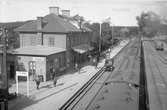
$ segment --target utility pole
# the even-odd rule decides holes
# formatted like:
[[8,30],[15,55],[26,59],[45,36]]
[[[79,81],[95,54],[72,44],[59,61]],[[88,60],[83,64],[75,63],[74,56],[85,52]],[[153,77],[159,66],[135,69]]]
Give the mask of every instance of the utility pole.
[[112,48],[113,46],[114,39],[113,34],[113,26],[111,24],[111,29],[112,41]]
[[101,52],[101,31],[102,33],[101,26],[102,24],[100,22],[99,27],[99,55]]
[[7,41],[6,43],[7,39],[7,30],[4,28],[2,28],[2,32],[3,46],[3,65],[2,72],[4,84],[5,88],[4,86],[6,92],[5,93],[5,110],[8,110],[8,81],[7,66],[6,60],[7,58],[7,50],[6,45],[7,47]]

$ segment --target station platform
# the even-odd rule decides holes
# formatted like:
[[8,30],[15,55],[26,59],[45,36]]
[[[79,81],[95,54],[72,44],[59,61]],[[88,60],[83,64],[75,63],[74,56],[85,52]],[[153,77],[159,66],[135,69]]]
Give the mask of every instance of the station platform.
[[[73,72],[69,72],[69,73],[59,77],[57,83],[56,87],[53,87],[53,82],[51,81],[44,82],[40,84],[40,88],[38,91],[36,88],[35,82],[31,81],[30,84],[30,95],[28,98],[26,95],[26,82],[20,82],[19,85],[19,94],[17,98],[13,100],[9,101],[9,110],[49,110],[57,110],[74,94],[92,77],[104,66],[105,59],[104,59],[100,61],[97,68],[91,65],[88,65],[81,68],[80,72],[77,71]],[[121,41],[120,44],[113,48],[112,49],[110,52],[110,58],[114,57],[115,55],[119,53],[120,50],[128,44],[129,40],[123,40],[125,41]],[[9,92],[11,93],[16,91],[16,84],[14,84],[9,88]]]

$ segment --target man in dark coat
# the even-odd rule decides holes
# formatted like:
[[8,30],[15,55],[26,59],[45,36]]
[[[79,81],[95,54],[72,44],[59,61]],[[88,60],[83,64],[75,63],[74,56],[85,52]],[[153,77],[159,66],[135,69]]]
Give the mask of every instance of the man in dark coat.
[[40,78],[39,75],[35,75],[36,88],[39,89],[40,82]]
[[57,80],[56,71],[53,67],[52,70],[52,75],[53,85],[56,86]]

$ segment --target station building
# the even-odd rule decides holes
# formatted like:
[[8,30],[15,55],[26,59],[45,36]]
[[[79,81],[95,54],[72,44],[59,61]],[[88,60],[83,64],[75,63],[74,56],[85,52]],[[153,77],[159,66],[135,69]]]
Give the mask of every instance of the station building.
[[51,76],[50,71],[50,69],[54,68],[59,74],[69,68],[72,68],[76,62],[80,61],[81,62],[86,60],[89,53],[93,48],[90,44],[91,39],[92,35],[92,31],[89,29],[85,27],[80,28],[76,26],[76,22],[70,16],[70,11],[68,10],[63,10],[61,16],[59,13],[59,7],[50,7],[50,13],[47,15],[43,17],[37,17],[37,19],[29,22],[15,29],[15,31],[19,33],[20,41],[20,47],[15,50],[14,54],[16,57],[16,65],[17,63],[16,70],[19,71],[28,71],[31,76],[32,71],[36,73],[34,74],[38,74],[43,76],[44,81],[50,80]]

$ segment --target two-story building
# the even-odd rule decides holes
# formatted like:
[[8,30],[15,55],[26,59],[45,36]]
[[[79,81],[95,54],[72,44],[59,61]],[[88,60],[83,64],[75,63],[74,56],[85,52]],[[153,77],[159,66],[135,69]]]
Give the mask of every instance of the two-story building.
[[57,7],[50,7],[50,14],[47,15],[43,17],[37,17],[37,19],[29,22],[15,29],[15,31],[19,32],[20,40],[20,48],[19,48],[15,50],[15,54],[17,57],[17,65],[16,69],[18,70],[27,71],[31,74],[39,74],[43,76],[44,80],[44,81],[49,80],[51,76],[50,71],[51,68],[55,68],[58,72],[61,72],[65,70],[74,66],[74,63],[78,62],[78,56],[80,57],[79,59],[85,60],[89,51],[93,49],[90,45],[91,38],[92,36],[92,31],[87,28],[85,28],[81,29],[74,25],[69,21],[70,19],[70,11],[68,10],[64,10],[62,11],[62,15],[59,14],[59,8]]

